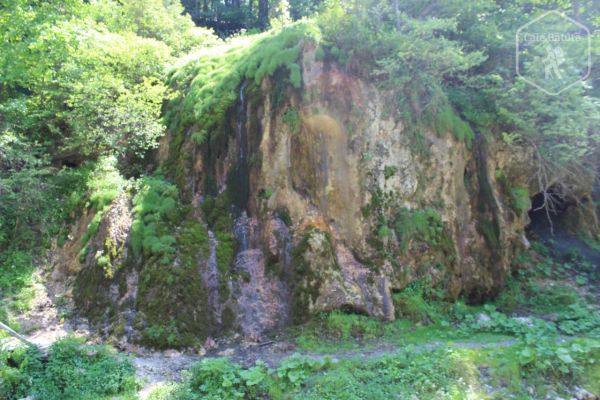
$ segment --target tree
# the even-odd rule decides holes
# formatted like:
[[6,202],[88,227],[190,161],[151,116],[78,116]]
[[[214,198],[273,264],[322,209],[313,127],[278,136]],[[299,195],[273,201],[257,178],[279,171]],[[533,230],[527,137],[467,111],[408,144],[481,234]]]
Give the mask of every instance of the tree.
[[259,0],[259,18],[258,16],[259,23],[259,27],[264,30],[268,27],[269,21],[269,4],[268,0]]

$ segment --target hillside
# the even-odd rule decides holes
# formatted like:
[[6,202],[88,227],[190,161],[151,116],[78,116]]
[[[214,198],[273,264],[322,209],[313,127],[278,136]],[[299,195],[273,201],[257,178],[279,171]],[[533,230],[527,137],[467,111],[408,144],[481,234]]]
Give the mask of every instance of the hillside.
[[[564,75],[540,89],[546,47],[531,47],[516,61],[514,36],[547,14],[553,20],[539,27],[589,40],[589,48],[573,40],[557,56],[563,74],[577,74],[585,66],[575,55],[587,52],[594,61],[600,48],[598,35],[582,35],[571,20],[594,29],[600,15],[594,2],[541,3],[484,1],[471,4],[449,1],[420,5],[413,2],[315,2],[314,8],[290,1],[292,13],[320,11],[296,22],[285,16],[287,2],[272,2],[271,28],[218,38],[209,29],[195,26],[176,1],[152,1],[145,7],[133,1],[51,2],[12,0],[0,10],[0,47],[6,56],[0,63],[0,319],[35,343],[28,347],[0,332],[0,399],[92,399],[109,398],[192,399],[391,399],[594,399],[600,391],[600,269],[600,138],[597,70],[591,62],[586,78],[567,85]],[[265,23],[252,1],[234,24],[229,14],[210,24],[222,36],[239,23]],[[192,14],[197,23],[216,10],[201,14]]]

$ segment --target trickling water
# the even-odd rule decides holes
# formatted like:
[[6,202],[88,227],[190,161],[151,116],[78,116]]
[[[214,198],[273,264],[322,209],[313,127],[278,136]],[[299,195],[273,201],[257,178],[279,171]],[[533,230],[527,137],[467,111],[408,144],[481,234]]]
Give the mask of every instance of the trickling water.
[[292,261],[292,255],[293,243],[291,235],[289,230],[286,224],[279,218],[274,218],[278,226],[277,230],[282,248],[282,262],[284,266],[286,271],[291,267]]
[[247,117],[247,100],[244,92],[248,84],[245,80],[240,87],[238,104],[237,109],[237,128],[236,137],[238,148],[238,153],[233,168],[228,178],[228,186],[231,192],[235,215],[237,215],[247,208],[247,204],[249,195],[249,179],[248,148]]
[[237,131],[239,146],[239,161],[245,161],[246,157],[247,149],[247,138],[245,126],[246,124],[246,120],[245,116],[246,110],[246,104],[245,97],[244,93],[248,83],[245,80],[241,85],[239,94],[238,117],[238,122]]
[[209,239],[209,256],[206,264],[206,268],[201,268],[201,274],[204,282],[206,283],[208,291],[208,302],[218,324],[221,320],[221,307],[219,301],[219,281],[216,251],[218,242],[213,232],[209,229],[208,233]]
[[241,252],[245,251],[249,249],[250,222],[245,209],[238,218],[236,218],[234,225],[234,236],[237,242],[238,246],[238,251]]

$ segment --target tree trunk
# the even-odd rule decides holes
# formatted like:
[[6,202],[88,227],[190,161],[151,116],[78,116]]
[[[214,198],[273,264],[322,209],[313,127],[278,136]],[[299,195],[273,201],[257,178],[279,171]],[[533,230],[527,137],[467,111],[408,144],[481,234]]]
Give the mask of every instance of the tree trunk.
[[269,21],[269,17],[268,13],[269,7],[268,0],[259,0],[259,25],[262,30],[266,30],[268,26]]

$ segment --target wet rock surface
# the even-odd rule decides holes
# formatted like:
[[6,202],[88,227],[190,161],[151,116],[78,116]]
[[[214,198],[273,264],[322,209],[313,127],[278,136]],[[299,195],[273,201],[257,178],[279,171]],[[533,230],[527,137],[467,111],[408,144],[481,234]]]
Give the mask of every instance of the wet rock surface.
[[[169,221],[168,228],[175,241],[173,259],[163,265],[158,259],[132,258],[128,241],[133,212],[126,196],[119,197],[105,214],[82,265],[65,269],[78,275],[81,311],[84,315],[107,321],[107,334],[139,340],[139,331],[153,327],[167,338],[169,330],[185,330],[199,341],[237,331],[250,341],[259,342],[270,332],[294,323],[299,315],[345,309],[391,321],[395,316],[392,291],[400,291],[418,280],[440,288],[450,300],[461,296],[476,304],[496,295],[507,279],[515,255],[528,244],[523,231],[530,221],[526,210],[515,208],[508,182],[534,194],[533,155],[526,149],[487,139],[486,132],[478,132],[473,143],[424,128],[418,143],[406,122],[389,110],[388,94],[336,65],[317,60],[309,45],[302,56],[302,88],[278,87],[269,77],[256,85],[246,80],[239,89],[237,104],[228,112],[226,121],[201,144],[191,140],[203,127],[186,126],[181,137],[172,131],[161,143],[159,162],[177,175],[169,177],[179,184],[178,207],[187,210],[178,221]],[[149,268],[159,269],[148,293],[164,293],[174,305],[163,310],[164,318],[154,318],[156,327],[148,326],[138,312],[149,300],[140,298],[138,287]],[[185,258],[193,260],[193,278],[187,281],[179,276]],[[192,220],[196,236],[182,244],[183,231]],[[97,264],[104,257],[111,261],[100,269]],[[191,309],[189,322],[179,311]],[[588,224],[590,232],[597,230],[597,222]],[[579,190],[584,198],[592,187]],[[281,93],[276,102],[273,93]]]

